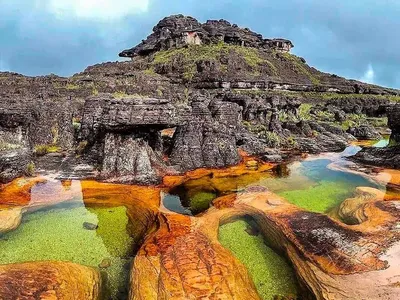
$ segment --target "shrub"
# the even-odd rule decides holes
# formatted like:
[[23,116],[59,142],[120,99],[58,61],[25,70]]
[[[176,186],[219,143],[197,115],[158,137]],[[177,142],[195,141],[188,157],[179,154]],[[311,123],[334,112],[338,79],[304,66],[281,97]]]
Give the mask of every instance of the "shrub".
[[66,85],[66,88],[69,90],[75,90],[79,88],[79,86],[74,84],[69,83],[69,84]]
[[266,144],[270,147],[275,148],[280,147],[281,143],[281,139],[280,138],[275,132],[267,131],[265,133],[265,138]]
[[34,153],[38,156],[42,156],[47,154],[50,153],[55,153],[59,151],[60,151],[60,147],[59,147],[55,145],[36,145],[34,149]]
[[0,151],[11,150],[13,150],[21,148],[22,146],[17,144],[13,144],[1,141],[0,144]]
[[312,104],[304,103],[300,105],[299,110],[299,116],[300,120],[311,120],[310,111],[313,105]]
[[124,92],[122,91],[118,91],[113,93],[114,98],[119,99],[126,97],[128,95]]
[[27,165],[26,170],[26,176],[32,177],[33,175],[34,177],[35,171],[35,164],[32,162],[31,162]]

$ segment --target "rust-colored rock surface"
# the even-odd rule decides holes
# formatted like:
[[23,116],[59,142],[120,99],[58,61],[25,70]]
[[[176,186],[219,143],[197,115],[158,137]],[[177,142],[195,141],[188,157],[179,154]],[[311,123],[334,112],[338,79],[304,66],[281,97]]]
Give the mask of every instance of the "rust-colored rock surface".
[[5,300],[12,299],[31,300],[35,299],[48,300],[83,300],[100,299],[101,282],[99,273],[93,269],[75,264],[66,262],[36,262],[34,263],[28,263],[5,265],[0,265],[0,298]]
[[202,232],[196,219],[179,215],[161,215],[159,219],[160,229],[148,238],[135,259],[131,276],[131,290],[130,299],[134,300],[157,299],[260,299],[245,267],[233,257],[231,253],[220,245],[216,239],[212,239]]
[[159,229],[148,238],[135,259],[132,271],[130,299],[240,299],[258,299],[258,295],[246,270],[218,241],[218,229],[221,224],[242,216],[250,216],[257,222],[264,236],[268,238],[274,247],[282,251],[292,263],[303,286],[318,299],[400,299],[400,290],[397,286],[400,269],[398,271],[400,243],[400,232],[395,228],[400,218],[397,199],[384,199],[385,194],[377,190],[368,188],[359,188],[356,197],[344,202],[342,213],[350,215],[356,220],[352,226],[334,220],[326,215],[304,211],[263,188],[252,187],[243,192],[218,198],[213,201],[214,206],[198,217],[182,216],[166,212],[159,215]]

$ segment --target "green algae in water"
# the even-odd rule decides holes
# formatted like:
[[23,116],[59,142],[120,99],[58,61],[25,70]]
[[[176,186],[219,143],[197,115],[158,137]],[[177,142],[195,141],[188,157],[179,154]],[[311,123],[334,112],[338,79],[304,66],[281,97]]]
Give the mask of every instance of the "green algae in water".
[[199,192],[194,195],[194,196],[190,198],[190,209],[194,215],[198,213],[202,212],[208,209],[210,206],[211,201],[215,199],[216,198],[216,194],[215,193],[207,192]]
[[362,186],[382,189],[382,187],[369,181],[361,176],[355,174],[331,170],[327,167],[331,162],[331,160],[323,159],[317,159],[319,160],[306,161],[302,162],[300,172],[314,182],[314,184],[302,187],[302,188],[294,190],[279,191],[278,194],[289,201],[289,202],[309,211],[321,213],[327,213],[348,198],[352,197],[357,187]]
[[249,224],[244,220],[240,220],[222,225],[219,230],[219,241],[225,247],[231,250],[236,257],[246,266],[261,297],[265,300],[274,299],[275,296],[294,296],[298,294],[298,288],[295,276],[294,271],[289,265],[284,258],[279,255],[265,244],[264,240],[261,235],[255,236],[251,236],[245,231]]
[[291,203],[296,205],[309,211],[322,213],[327,212],[339,204],[346,199],[352,196],[353,190],[355,187],[350,184],[344,182],[326,181],[320,181],[318,185],[309,187],[305,189],[288,191],[284,192],[280,192],[279,195],[286,199]]
[[[87,208],[80,206],[69,208],[57,208],[41,211],[24,216],[23,223],[14,231],[0,237],[0,264],[34,261],[52,260],[63,261],[69,261],[88,266],[97,267],[105,259],[111,259],[111,266],[105,269],[107,276],[107,287],[112,299],[116,299],[119,290],[124,291],[128,276],[126,265],[130,263],[129,253],[132,246],[132,239],[127,231],[128,218],[125,207],[101,208]],[[99,225],[98,230],[88,230],[83,228],[84,221]]]

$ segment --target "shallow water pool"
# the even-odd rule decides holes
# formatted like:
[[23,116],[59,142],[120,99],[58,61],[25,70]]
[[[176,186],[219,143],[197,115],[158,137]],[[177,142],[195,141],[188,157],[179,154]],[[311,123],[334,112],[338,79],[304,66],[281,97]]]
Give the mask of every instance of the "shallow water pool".
[[105,283],[105,299],[126,299],[128,292],[128,281],[130,265],[133,258],[134,240],[129,229],[130,223],[125,206],[107,207],[86,207],[83,202],[75,201],[51,206],[35,212],[25,214],[21,224],[16,230],[0,235],[0,264],[40,261],[68,261],[97,268],[100,270]]
[[250,220],[240,219],[233,222],[222,225],[219,230],[219,240],[222,245],[230,250],[247,268],[251,276],[261,298],[265,300],[282,299],[278,297],[288,297],[284,299],[295,299],[299,292],[298,284],[293,269],[284,258],[267,245],[263,237],[257,230],[253,223],[249,223]]

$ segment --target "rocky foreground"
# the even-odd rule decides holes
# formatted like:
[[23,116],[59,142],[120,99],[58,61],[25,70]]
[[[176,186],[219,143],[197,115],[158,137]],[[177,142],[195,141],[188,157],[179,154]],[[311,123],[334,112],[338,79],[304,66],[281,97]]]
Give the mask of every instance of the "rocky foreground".
[[[360,188],[356,197],[346,200],[337,212],[348,225],[321,214],[304,211],[262,188],[253,188],[214,200],[213,207],[200,216],[190,217],[169,212],[160,204],[160,193],[201,174],[232,176],[258,173],[249,168],[248,156],[256,157],[259,168],[272,168],[273,164],[295,155],[343,150],[351,140],[379,138],[390,127],[392,135],[390,145],[382,149],[364,149],[352,159],[366,164],[398,168],[400,120],[398,102],[400,91],[346,79],[319,71],[307,65],[304,59],[291,54],[292,42],[282,39],[267,39],[249,29],[243,29],[224,20],[201,22],[178,14],[161,20],[147,39],[137,46],[121,52],[122,57],[131,57],[132,61],[99,64],[69,78],[55,76],[29,77],[12,73],[0,73],[0,183],[0,234],[18,228],[24,214],[64,202],[73,201],[78,191],[68,190],[55,199],[42,194],[35,203],[30,197],[30,188],[44,178],[34,176],[50,174],[58,179],[81,179],[85,205],[126,206],[130,219],[141,220],[136,235],[141,242],[131,270],[130,299],[260,299],[246,268],[217,239],[219,225],[241,216],[250,216],[256,221],[262,232],[294,265],[305,299],[400,299],[398,274],[399,210],[398,199],[386,196],[377,190]],[[97,270],[69,263],[55,262],[34,262],[0,266],[0,299],[98,299],[101,293],[102,280]],[[19,176],[33,177],[24,181],[13,180]]]

